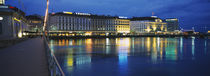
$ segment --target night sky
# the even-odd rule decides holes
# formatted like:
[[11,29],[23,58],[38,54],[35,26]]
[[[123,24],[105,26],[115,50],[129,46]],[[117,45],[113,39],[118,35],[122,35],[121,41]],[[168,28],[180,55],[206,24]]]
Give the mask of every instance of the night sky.
[[[210,0],[50,0],[50,12],[60,12],[64,11],[77,12],[91,13],[93,14],[119,16],[134,17],[132,16],[139,17],[151,16],[153,11],[157,17],[164,19],[167,18],[178,18],[180,21],[180,26],[185,29],[190,29],[193,27],[199,31],[203,31],[200,28],[205,26],[209,31],[210,29]],[[19,0],[21,1],[15,0],[7,0],[6,4],[12,5],[22,9],[27,15],[34,14],[44,15],[46,5],[46,1],[44,0]]]

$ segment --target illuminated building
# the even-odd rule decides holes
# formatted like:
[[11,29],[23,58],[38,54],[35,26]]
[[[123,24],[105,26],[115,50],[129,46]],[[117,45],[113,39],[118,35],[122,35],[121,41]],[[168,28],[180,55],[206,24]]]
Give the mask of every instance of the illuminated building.
[[197,25],[192,28],[194,31],[201,33],[207,33],[208,32],[210,28],[209,25],[204,25],[200,24],[202,25]]
[[0,5],[4,5],[5,4],[5,0],[0,0]]
[[49,29],[51,35],[54,36],[66,36],[83,35],[87,35],[85,36],[94,35],[114,35],[120,33],[125,34],[130,33],[129,21],[130,20],[117,17],[110,16],[98,15],[94,15],[86,13],[82,13],[68,12],[61,12],[57,13],[53,13],[49,15],[48,29]]
[[71,12],[59,12],[61,13],[51,14],[49,16],[49,22],[48,26],[49,24],[48,29],[49,29],[51,33],[66,35],[66,34],[68,35],[72,35],[76,33],[80,34],[84,34],[85,33],[84,30],[88,31],[92,29],[90,26],[90,18],[88,16],[90,15],[85,15],[77,13],[76,15],[76,13],[74,14]]
[[114,27],[115,23],[114,25],[115,19],[115,17],[107,16],[100,16],[96,15],[92,15],[90,16],[91,20],[91,25],[93,33],[93,35],[105,35],[114,34],[115,32],[115,25]]
[[162,32],[166,32],[167,30],[167,23],[163,22],[160,18],[154,17],[135,17],[131,19],[130,23],[131,31],[135,33],[155,33],[159,32],[157,33]]
[[165,19],[165,21],[167,24],[167,28],[168,32],[172,32],[179,31],[180,30],[179,25],[178,19],[176,18],[173,18],[169,19]]
[[28,30],[27,20],[25,18],[25,13],[18,9],[19,8],[4,5],[0,5],[0,39],[8,39],[19,38],[24,37],[22,36],[26,34],[24,32]]
[[42,31],[43,21],[42,17],[38,15],[28,15],[30,16],[26,16],[27,21],[28,19],[29,26],[29,30],[32,32],[41,32]]
[[117,32],[118,33],[125,34],[130,33],[130,25],[129,24],[130,20],[126,19],[115,19],[115,28]]

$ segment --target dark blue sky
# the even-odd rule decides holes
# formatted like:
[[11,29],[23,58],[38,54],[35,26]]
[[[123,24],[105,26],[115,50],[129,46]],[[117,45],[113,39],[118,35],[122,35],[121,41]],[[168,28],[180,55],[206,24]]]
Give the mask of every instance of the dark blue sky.
[[[179,18],[181,27],[189,29],[193,26],[198,29],[201,26],[205,26],[210,29],[210,0],[50,0],[50,12],[58,12],[65,11],[78,12],[82,12],[96,14],[102,15],[103,14],[116,16],[114,15],[131,17],[136,16],[138,17],[151,16],[153,11],[154,13],[155,11],[155,15],[161,18]],[[15,6],[22,9],[28,15],[33,14],[37,14],[44,15],[46,4],[45,6],[46,2],[45,0],[20,0],[20,2],[17,0],[7,0],[7,4]],[[21,4],[24,4],[24,8],[23,8]]]

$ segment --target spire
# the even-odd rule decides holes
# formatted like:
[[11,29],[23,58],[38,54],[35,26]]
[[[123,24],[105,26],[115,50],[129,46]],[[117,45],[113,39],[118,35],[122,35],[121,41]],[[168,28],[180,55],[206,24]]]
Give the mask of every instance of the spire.
[[157,18],[157,16],[155,16],[155,12],[152,12],[152,16],[150,17]]
[[152,16],[155,16],[155,12],[152,12]]

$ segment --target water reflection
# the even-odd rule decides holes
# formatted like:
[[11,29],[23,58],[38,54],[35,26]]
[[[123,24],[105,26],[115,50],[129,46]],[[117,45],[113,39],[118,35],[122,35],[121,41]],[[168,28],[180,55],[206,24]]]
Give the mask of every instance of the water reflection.
[[193,36],[192,41],[192,59],[194,59],[195,53],[195,41],[194,43],[195,39]]
[[[71,75],[77,72],[74,71],[77,70],[84,70],[84,68],[89,70],[93,70],[93,68],[97,65],[93,65],[94,63],[98,63],[102,64],[106,63],[106,59],[111,59],[113,63],[110,63],[110,65],[115,65],[114,61],[115,62],[116,62],[118,66],[118,70],[119,70],[121,74],[120,75],[124,74],[128,74],[129,66],[131,63],[135,63],[135,59],[134,61],[132,57],[138,57],[145,58],[148,63],[154,64],[169,63],[167,62],[173,63],[177,63],[177,61],[187,59],[195,60],[198,54],[199,55],[208,54],[208,50],[209,50],[208,46],[209,42],[207,38],[207,40],[203,40],[197,41],[196,38],[185,39],[183,38],[171,38],[149,37],[144,37],[138,38],[132,37],[134,38],[108,38],[94,39],[90,38],[86,39],[67,39],[51,40],[49,44],[50,44],[50,47],[58,58],[59,62],[67,75]],[[202,49],[205,51],[199,51],[197,47],[196,49],[197,43],[204,45],[205,46],[200,46],[198,47]]]
[[128,66],[127,67],[128,63],[128,54],[130,53],[130,49],[131,45],[130,46],[131,39],[129,38],[116,38],[116,51],[118,52],[119,66],[120,75],[122,75],[126,74],[126,73]]
[[204,43],[205,48],[204,49],[206,55],[207,52],[207,40],[205,40],[205,45]]

